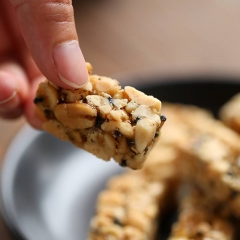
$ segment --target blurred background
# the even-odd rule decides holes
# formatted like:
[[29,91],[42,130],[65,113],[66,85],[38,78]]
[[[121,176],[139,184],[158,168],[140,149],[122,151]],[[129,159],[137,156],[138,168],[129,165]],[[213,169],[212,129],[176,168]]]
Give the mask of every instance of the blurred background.
[[[95,73],[100,75],[113,76],[118,76],[122,85],[131,83],[132,76],[146,74],[146,81],[153,75],[158,75],[160,80],[169,77],[195,75],[218,75],[240,78],[240,1],[234,0],[166,0],[123,0],[119,1],[105,0],[74,0],[77,30],[79,34],[80,44],[86,60],[92,63]],[[12,121],[0,120],[0,158],[1,160],[8,145],[25,121],[22,117],[21,119]]]
[[80,39],[80,43],[86,59],[92,63],[96,73],[110,75],[121,72],[149,70],[163,74],[183,74],[191,72],[199,73],[208,72],[214,73],[239,74],[240,70],[240,27],[239,29],[240,17],[239,13],[240,7],[240,2],[235,0],[226,1],[222,0],[214,0],[210,1],[204,0],[183,0],[179,1],[175,0],[158,0],[146,1],[142,0],[120,1],[102,0],[76,1],[76,21]]

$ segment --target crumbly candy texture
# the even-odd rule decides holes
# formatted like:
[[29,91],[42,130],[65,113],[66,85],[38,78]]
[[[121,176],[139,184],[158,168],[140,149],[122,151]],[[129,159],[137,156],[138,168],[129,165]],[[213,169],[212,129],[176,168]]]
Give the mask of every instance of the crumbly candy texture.
[[149,154],[144,168],[136,172],[130,170],[123,174],[112,178],[108,181],[106,189],[99,194],[96,206],[96,213],[91,222],[88,236],[88,240],[152,240],[156,239],[156,232],[160,216],[169,209],[176,205],[176,195],[179,184],[179,175],[177,172],[177,153],[171,146],[167,145],[161,136]]
[[[165,140],[174,147],[178,152],[180,161],[177,161],[178,169],[181,174],[181,178],[188,182],[198,187],[204,194],[206,201],[213,210],[217,210],[228,216],[233,215],[240,219],[240,187],[239,180],[240,172],[239,168],[240,158],[240,139],[239,135],[214,118],[205,111],[198,108],[179,105],[164,104],[165,108],[164,113],[168,115],[169,122],[163,130],[168,133]],[[174,124],[176,130],[175,134],[170,134],[173,130],[169,128]],[[192,114],[194,110],[196,113]]]
[[37,105],[39,114],[45,119],[43,129],[61,139],[69,141],[78,147],[82,148],[107,161],[113,158],[123,167],[129,167],[133,169],[138,169],[142,168],[145,160],[155,141],[159,137],[159,132],[166,118],[160,114],[161,106],[161,102],[152,96],[148,96],[132,87],[128,86],[121,88],[116,80],[110,78],[92,75],[92,68],[90,64],[87,64],[89,72],[89,81],[86,86],[80,89],[68,90],[56,86],[47,80],[39,85],[34,102]]
[[219,115],[221,120],[228,126],[240,134],[240,93],[231,98],[228,102],[224,104],[220,110]]
[[142,173],[127,172],[127,173],[112,178],[108,183],[107,189],[101,192],[98,197],[96,213],[95,217],[91,220],[88,240],[147,240],[145,239],[154,240],[157,224],[157,220],[159,213],[163,207],[164,203],[164,197],[166,197],[166,183],[162,182],[156,182],[148,181]]
[[180,210],[177,222],[172,226],[171,237],[170,235],[169,240],[194,240],[192,239],[201,240],[230,240],[234,239],[235,235],[235,230],[233,225],[229,219],[222,217],[215,213],[211,212],[207,207],[202,204],[204,201],[204,196],[202,196],[196,192],[192,191],[188,197],[184,199],[180,205]]

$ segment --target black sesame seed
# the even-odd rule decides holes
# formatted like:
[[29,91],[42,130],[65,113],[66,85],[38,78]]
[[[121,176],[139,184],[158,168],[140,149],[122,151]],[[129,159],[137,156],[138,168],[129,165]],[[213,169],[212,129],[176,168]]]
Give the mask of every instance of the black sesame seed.
[[144,151],[144,155],[145,154],[147,153],[149,149],[147,147]]
[[110,104],[113,104],[113,100],[114,101],[112,97],[108,97],[108,100]]
[[66,100],[68,94],[66,93],[62,93],[60,96],[60,101],[63,102]]
[[231,170],[230,169],[227,173],[227,175],[232,176],[234,175],[233,171]]
[[167,119],[164,115],[161,115],[160,117],[161,121],[165,122]]
[[115,130],[114,133],[115,136],[120,137],[122,136],[121,132],[117,130]]
[[50,117],[51,111],[47,109],[45,109],[44,112],[45,115],[48,119]]
[[122,222],[117,218],[114,218],[113,221],[114,224],[119,226],[123,226]]
[[137,152],[136,153],[134,149],[130,148],[130,151],[135,155],[139,154]]
[[156,132],[154,138],[157,138],[159,136],[159,132]]
[[83,100],[84,96],[82,95],[81,94],[79,100]]
[[106,121],[103,119],[99,116],[97,116],[96,121],[96,127],[100,128],[101,126],[101,125]]
[[135,141],[132,139],[127,139],[127,143],[129,147],[131,147],[135,145]]
[[44,98],[42,97],[36,97],[34,100],[35,105],[36,104],[44,101]]
[[134,120],[134,122],[132,123],[137,124],[137,122],[142,118],[138,117]]
[[122,167],[127,167],[127,163],[126,159],[122,159],[122,161],[118,164]]

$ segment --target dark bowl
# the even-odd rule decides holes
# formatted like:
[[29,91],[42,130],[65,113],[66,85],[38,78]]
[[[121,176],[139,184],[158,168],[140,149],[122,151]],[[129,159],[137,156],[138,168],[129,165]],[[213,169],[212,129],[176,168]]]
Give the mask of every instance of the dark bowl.
[[159,81],[158,79],[151,79],[150,84],[147,84],[146,81],[139,81],[143,83],[141,84],[139,89],[143,91],[147,94],[153,95],[158,98],[163,102],[166,101],[166,102],[190,104],[198,106],[212,111],[216,117],[218,113],[220,107],[234,95],[240,92],[240,79],[233,78],[215,77],[209,76],[211,77],[195,77],[167,79],[163,81]]
[[[94,213],[96,195],[104,188],[105,183],[112,175],[120,173],[122,170],[115,162],[106,163],[81,150],[76,148],[70,144],[59,140],[45,133],[41,133],[34,130],[27,126],[25,126],[12,143],[7,152],[2,172],[1,183],[2,213],[7,224],[17,239],[40,240],[44,239],[49,240],[74,240],[85,239],[90,218]],[[216,116],[220,107],[232,96],[240,91],[240,80],[215,77],[173,79],[159,80],[159,76],[151,79],[143,77],[134,82],[141,83],[138,88],[146,93],[154,96],[163,101],[193,104],[213,111]]]

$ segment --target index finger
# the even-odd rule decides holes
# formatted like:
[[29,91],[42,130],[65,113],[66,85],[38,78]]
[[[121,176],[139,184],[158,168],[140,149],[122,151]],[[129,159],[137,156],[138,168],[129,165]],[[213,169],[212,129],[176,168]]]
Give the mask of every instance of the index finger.
[[38,67],[45,77],[59,86],[65,88],[79,88],[87,83],[88,79],[88,74],[84,58],[78,42],[78,38],[75,26],[73,8],[71,0],[11,0],[17,12],[22,33],[28,47]]

